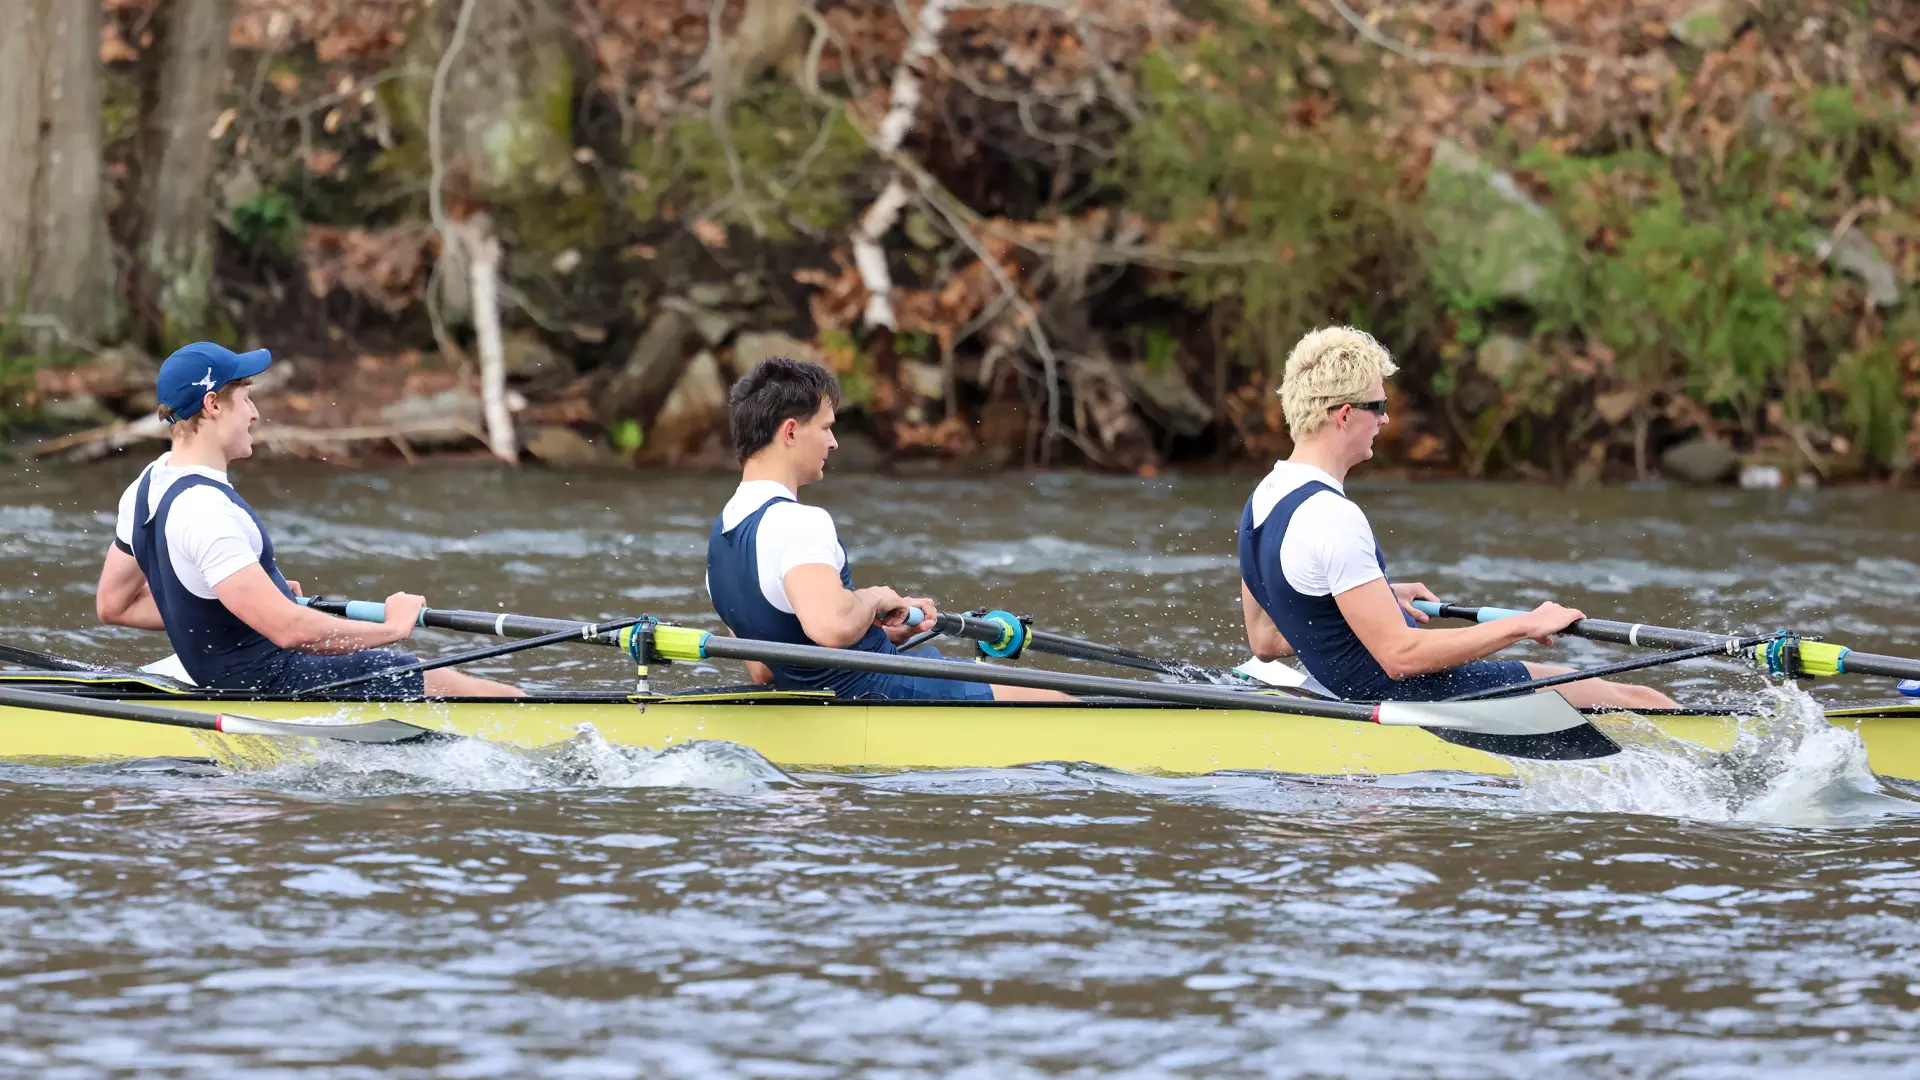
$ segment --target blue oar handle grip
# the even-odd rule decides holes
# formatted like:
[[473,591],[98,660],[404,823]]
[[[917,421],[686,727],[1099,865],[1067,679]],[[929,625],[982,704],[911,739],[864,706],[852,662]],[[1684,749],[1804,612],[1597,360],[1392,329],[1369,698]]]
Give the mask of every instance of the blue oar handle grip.
[[[384,603],[354,600],[345,601],[341,616],[349,620],[372,623],[384,623],[386,618]],[[425,627],[427,609],[423,608],[416,621],[416,625]],[[304,606],[309,604],[313,598],[301,597],[296,600]]]
[[[1483,606],[1476,609],[1476,621],[1482,623],[1525,614],[1522,610]],[[1416,600],[1411,602],[1414,608],[1432,617],[1441,617],[1443,608],[1449,606],[1438,602],[1423,600]]]
[[926,617],[921,609],[916,606],[909,606],[907,611],[903,626],[916,627],[925,621]]

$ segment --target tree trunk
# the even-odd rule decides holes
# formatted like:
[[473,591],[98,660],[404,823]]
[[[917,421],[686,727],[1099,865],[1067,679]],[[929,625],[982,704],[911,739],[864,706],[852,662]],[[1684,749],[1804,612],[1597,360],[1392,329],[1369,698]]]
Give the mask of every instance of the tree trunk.
[[0,314],[20,311],[34,349],[85,347],[105,335],[116,321],[101,181],[102,149],[101,80],[98,55],[101,20],[101,0],[0,0],[0,115]]
[[205,335],[210,323],[209,303],[213,270],[212,174],[217,146],[208,134],[219,114],[220,96],[228,67],[228,36],[236,0],[168,0],[160,5],[155,20],[155,45],[147,52],[149,67],[143,74],[136,250],[144,329],[168,348]]

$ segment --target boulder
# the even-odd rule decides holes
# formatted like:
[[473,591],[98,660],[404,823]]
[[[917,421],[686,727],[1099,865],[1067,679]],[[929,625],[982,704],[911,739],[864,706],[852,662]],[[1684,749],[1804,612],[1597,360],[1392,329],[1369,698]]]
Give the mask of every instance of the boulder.
[[732,290],[727,284],[710,282],[693,284],[687,291],[687,299],[697,306],[716,308],[728,303],[732,295]]
[[690,361],[652,423],[644,429],[645,440],[635,460],[644,463],[678,464],[698,452],[714,433],[725,430],[727,422],[727,387],[719,364],[711,350],[702,350]]
[[945,398],[945,373],[939,365],[904,358],[899,365],[899,381],[902,387],[915,397],[926,400],[939,401]]
[[[669,297],[661,301],[661,307],[678,311],[690,321],[694,329],[709,346],[718,346],[728,338],[738,326],[741,320],[738,315],[699,302],[692,298]],[[700,287],[696,286],[693,292],[700,293]]]
[[622,368],[613,376],[599,396],[598,408],[601,421],[610,427],[622,419],[632,419],[648,430],[680,379],[687,360],[687,349],[696,332],[694,321],[675,307],[663,306],[646,327]]
[[1808,241],[1817,256],[1861,280],[1865,287],[1869,301],[1877,308],[1891,308],[1901,304],[1902,292],[1898,276],[1871,239],[1856,229],[1848,229],[1836,242],[1827,233],[1817,232],[1808,235]]
[[1668,31],[1673,38],[1693,48],[1704,52],[1722,49],[1731,42],[1736,32],[1746,19],[1732,0],[1702,0],[1691,5],[1668,24]]
[[803,362],[822,363],[824,358],[813,344],[776,332],[742,332],[735,339],[729,365],[733,378],[739,378],[767,359],[783,357]]
[[1214,420],[1213,409],[1192,388],[1180,367],[1175,363],[1151,364],[1145,361],[1135,361],[1125,369],[1127,380],[1135,395],[1167,429],[1183,436],[1197,436],[1204,432]]
[[1572,250],[1563,230],[1550,213],[1523,194],[1510,174],[1487,166],[1468,150],[1451,140],[1442,140],[1435,146],[1421,213],[1437,244],[1433,269],[1450,291],[1462,291],[1490,300],[1536,301],[1561,272]]
[[34,371],[35,396],[45,399],[93,399],[95,406],[105,406],[121,415],[131,417],[150,413],[158,406],[154,393],[159,365],[136,346],[126,345],[103,350],[91,359],[70,368],[42,367]]
[[34,412],[38,419],[57,428],[90,428],[110,424],[117,418],[96,396],[85,392],[71,396],[47,400],[39,403]]
[[587,468],[620,464],[622,459],[611,447],[594,441],[571,428],[554,425],[536,427],[528,434],[525,444],[526,452],[550,467],[558,468]]
[[550,346],[538,335],[528,332],[514,332],[503,338],[503,352],[506,375],[511,378],[544,384],[562,382],[576,375],[575,366],[569,357]]
[[768,298],[769,292],[765,282],[759,275],[746,271],[734,274],[730,300],[736,304],[749,307],[762,303]]
[[1705,485],[1718,483],[1741,466],[1741,456],[1724,442],[1710,436],[1702,435],[1667,449],[1661,456],[1660,462],[1662,470],[1690,483]]
[[1496,380],[1504,380],[1524,364],[1527,356],[1528,344],[1524,340],[1509,334],[1497,333],[1490,336],[1477,347],[1474,357],[1475,366],[1484,374]]

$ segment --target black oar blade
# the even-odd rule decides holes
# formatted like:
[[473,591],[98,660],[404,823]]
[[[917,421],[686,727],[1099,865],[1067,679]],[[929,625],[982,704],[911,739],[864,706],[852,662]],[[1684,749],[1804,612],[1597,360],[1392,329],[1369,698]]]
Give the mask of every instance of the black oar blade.
[[1575,761],[1608,757],[1620,753],[1620,746],[1590,722],[1554,733],[1521,735],[1498,734],[1441,727],[1426,728],[1430,733],[1447,742],[1499,756],[1546,761]]
[[277,721],[227,714],[219,716],[219,730],[222,734],[314,738],[363,743],[397,745],[456,740],[462,737],[389,718],[364,723],[336,724],[296,721]]
[[1376,710],[1375,719],[1385,726],[1420,726],[1449,742],[1502,756],[1557,761],[1594,759],[1620,753],[1619,746],[1555,691],[1488,700],[1435,702],[1385,702]]

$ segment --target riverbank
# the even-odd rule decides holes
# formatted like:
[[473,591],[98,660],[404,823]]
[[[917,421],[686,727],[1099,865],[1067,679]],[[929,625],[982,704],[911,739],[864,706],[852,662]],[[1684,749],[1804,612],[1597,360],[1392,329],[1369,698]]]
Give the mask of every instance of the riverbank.
[[[283,381],[265,390],[267,451],[361,464],[475,451],[575,465],[700,466],[724,461],[724,391],[738,373],[770,354],[815,359],[838,370],[850,394],[849,422],[882,458],[1144,473],[1280,457],[1288,448],[1272,388],[1289,345],[1312,325],[1341,320],[1370,328],[1401,360],[1382,467],[1581,484],[1677,477],[1704,483],[1906,481],[1920,456],[1920,169],[1920,12],[1910,4],[1648,0],[1561,4],[1311,6],[1217,1],[981,10],[779,0],[661,5],[591,0],[564,9],[490,1],[360,6],[240,0],[231,26],[210,183],[216,203],[209,317],[139,330],[112,352],[28,328],[0,341],[1,432],[30,453],[86,458],[144,433],[138,373],[185,335],[274,349]],[[112,0],[104,49],[109,186],[136,178],[143,2]]]

